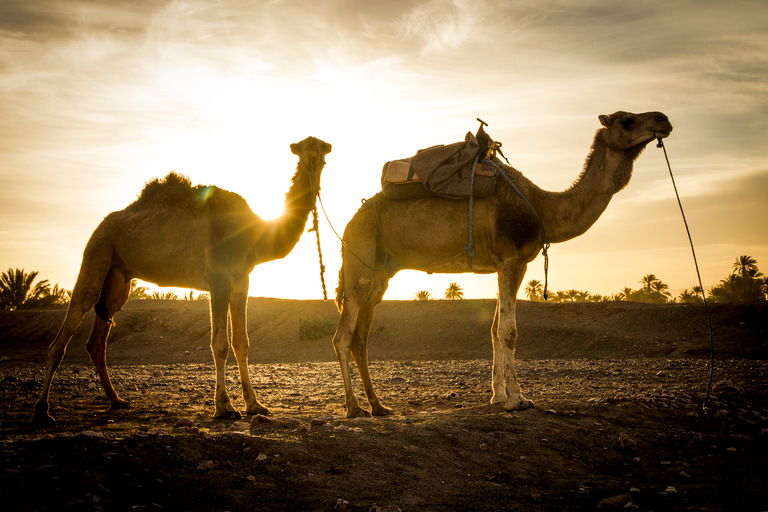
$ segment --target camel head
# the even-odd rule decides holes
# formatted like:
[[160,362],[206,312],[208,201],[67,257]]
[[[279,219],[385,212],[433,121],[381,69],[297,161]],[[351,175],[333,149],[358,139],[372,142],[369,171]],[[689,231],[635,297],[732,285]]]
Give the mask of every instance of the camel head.
[[311,136],[298,143],[291,144],[291,152],[299,157],[298,169],[306,172],[312,182],[311,185],[315,191],[319,190],[319,185],[320,175],[325,163],[324,156],[332,151],[332,145]]
[[637,114],[621,111],[608,115],[600,115],[599,119],[604,128],[602,130],[607,143],[614,149],[632,153],[635,158],[648,143],[654,140],[668,137],[673,128],[666,115],[660,112],[649,112]]

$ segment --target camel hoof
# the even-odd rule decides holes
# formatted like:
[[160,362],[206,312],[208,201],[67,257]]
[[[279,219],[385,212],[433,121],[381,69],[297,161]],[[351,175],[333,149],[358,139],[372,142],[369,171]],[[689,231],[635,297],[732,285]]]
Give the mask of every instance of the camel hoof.
[[498,394],[494,394],[491,399],[490,402],[492,404],[497,404],[506,403],[507,399],[507,395],[505,393],[504,395]]
[[387,416],[392,415],[394,414],[394,410],[390,408],[386,407],[382,405],[378,405],[378,406],[372,408],[372,415],[375,416]]
[[242,418],[241,414],[237,411],[225,411],[220,413],[216,413],[214,416],[215,419],[230,420],[237,420]]
[[517,411],[535,407],[535,405],[533,401],[520,397],[521,398],[511,403],[508,401],[505,405],[505,410],[510,411]]
[[346,417],[348,418],[367,417],[371,417],[371,413],[361,408],[352,408],[347,410]]
[[269,416],[270,412],[267,408],[260,404],[257,404],[247,409],[246,414],[249,415],[256,415],[260,414],[264,416]]
[[125,400],[119,399],[119,400],[111,404],[111,409],[114,410],[127,409],[131,407],[130,402]]
[[32,426],[37,427],[42,427],[54,425],[56,423],[54,418],[46,411],[41,412],[35,411],[35,412],[30,422]]

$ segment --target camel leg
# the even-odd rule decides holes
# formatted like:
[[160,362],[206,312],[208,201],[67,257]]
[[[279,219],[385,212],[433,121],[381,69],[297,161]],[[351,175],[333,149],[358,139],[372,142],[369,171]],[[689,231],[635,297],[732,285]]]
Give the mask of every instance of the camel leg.
[[229,306],[232,325],[232,345],[234,354],[238,364],[244,399],[246,406],[246,414],[252,415],[257,414],[269,415],[269,411],[257,400],[249,378],[248,359],[249,340],[247,332],[247,294],[249,281],[247,276],[243,282],[238,282],[232,294]]
[[350,348],[360,375],[368,401],[372,408],[371,413],[375,416],[381,416],[392,415],[394,411],[390,408],[383,406],[375,392],[370,375],[367,362],[367,343],[373,319],[375,306],[379,303],[383,294],[378,294],[378,300],[370,301],[363,306],[359,311],[356,325],[352,339]]
[[515,350],[517,337],[516,314],[516,296],[527,266],[510,263],[502,266],[498,273],[499,292],[498,311],[498,330],[499,344],[502,350],[505,369],[506,392],[507,398],[504,406],[506,410],[521,410],[533,407],[534,403],[523,396],[517,377],[515,363]]
[[362,409],[354,393],[349,367],[351,341],[357,327],[360,306],[348,296],[343,305],[337,329],[333,339],[333,344],[340,364],[345,393],[345,402],[347,410],[346,418],[365,417],[369,417],[372,413]]
[[504,356],[498,331],[499,325],[499,301],[497,300],[496,308],[491,331],[492,344],[493,348],[492,385],[493,394],[491,400],[491,404],[500,403],[505,403],[507,399],[506,385],[504,374]]
[[130,282],[126,282],[124,276],[113,267],[108,273],[103,286],[104,307],[108,313],[109,322],[96,315],[94,322],[86,347],[99,375],[101,383],[112,409],[120,409],[129,407],[129,402],[120,398],[114,388],[110,380],[106,364],[106,342],[112,326],[111,320],[116,313],[121,310],[127,301],[130,290]]
[[226,362],[229,348],[228,329],[228,313],[231,290],[231,283],[227,280],[211,285],[210,296],[211,328],[211,347],[214,360],[216,376],[215,403],[214,417],[218,419],[238,419],[242,416],[234,408],[226,391]]
[[92,239],[86,247],[81,267],[64,320],[56,336],[49,346],[46,365],[46,373],[42,391],[35,405],[31,423],[39,425],[52,424],[56,421],[49,413],[49,394],[53,378],[65,354],[67,346],[86,313],[96,304],[100,296],[104,279],[111,265],[112,250],[100,243]]

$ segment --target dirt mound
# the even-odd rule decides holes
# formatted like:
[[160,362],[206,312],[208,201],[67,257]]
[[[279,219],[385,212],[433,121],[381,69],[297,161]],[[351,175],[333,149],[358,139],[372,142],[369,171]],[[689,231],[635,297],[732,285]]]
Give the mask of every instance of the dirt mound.
[[[519,334],[517,356],[521,359],[583,358],[600,359],[650,357],[710,357],[709,329],[703,305],[672,304],[660,305],[624,302],[554,304],[519,301],[517,314]],[[495,306],[494,300],[430,301],[384,301],[377,309],[369,341],[370,360],[395,360],[482,359],[491,357],[490,329]],[[210,363],[210,327],[207,301],[131,300],[115,319],[117,323],[110,336],[108,354],[110,364]],[[336,361],[330,335],[314,340],[299,340],[299,320],[324,319],[335,324],[338,314],[332,302],[250,298],[248,308],[249,336],[251,340],[250,360],[254,363],[282,363]],[[710,305],[717,357],[768,358],[768,307],[763,303],[740,305]],[[57,332],[66,312],[60,308],[12,312],[0,311],[0,355],[16,360],[44,363],[46,348]],[[92,311],[84,321],[70,346],[65,362],[90,363],[84,348],[93,319]]]

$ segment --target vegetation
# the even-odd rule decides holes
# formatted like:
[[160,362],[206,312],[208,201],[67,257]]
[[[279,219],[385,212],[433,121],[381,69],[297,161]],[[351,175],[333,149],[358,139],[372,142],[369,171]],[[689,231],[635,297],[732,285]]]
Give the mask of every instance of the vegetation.
[[331,335],[335,333],[336,327],[336,322],[318,317],[311,320],[304,320],[299,317],[299,340],[315,340],[327,335]]
[[[28,273],[19,268],[0,273],[0,310],[12,310],[36,308],[69,303],[71,296],[71,291],[60,288],[58,284],[51,286],[47,280],[36,281],[38,271]],[[548,300],[552,302],[577,302],[630,301],[656,303],[699,303],[703,301],[702,289],[698,286],[683,290],[676,298],[669,291],[669,286],[654,274],[647,274],[639,280],[640,288],[625,287],[615,294],[605,296],[574,289],[548,292]],[[768,280],[758,268],[756,259],[744,254],[733,262],[731,274],[705,292],[708,302],[726,303],[764,301],[768,299]],[[150,294],[147,287],[139,286],[136,280],[132,280],[128,300],[147,299],[179,300],[177,293],[170,291],[156,291]],[[310,321],[300,320],[300,336],[314,336],[317,329],[320,336],[334,333],[335,323],[316,318]],[[525,297],[532,301],[543,301],[543,284],[535,279],[528,282],[523,289]],[[452,282],[445,291],[444,297],[448,300],[464,300],[464,292],[459,284]],[[180,297],[185,300],[208,300],[209,294],[189,292]],[[433,295],[427,290],[418,290],[412,300],[433,300]],[[309,337],[300,339],[317,339]]]
[[[654,274],[647,274],[639,282],[642,286],[636,290],[626,286],[615,294],[609,296],[593,295],[586,291],[572,290],[551,292],[548,299],[553,302],[573,302],[628,301],[658,303],[703,303],[702,289],[698,286],[683,290],[676,298],[672,297],[667,284],[663,282]],[[758,270],[756,259],[745,255],[736,259],[731,274],[706,292],[706,297],[709,302],[729,303],[763,301],[768,299],[768,279]],[[528,300],[543,301],[543,288],[539,280],[530,280],[524,288],[524,293]]]
[[464,300],[464,294],[463,290],[460,285],[459,285],[453,281],[445,291],[445,299],[450,300]]
[[430,292],[426,290],[419,290],[421,291],[417,291],[413,298],[413,300],[431,300],[434,298]]
[[58,304],[68,304],[72,292],[61,288],[56,283],[52,288],[47,280],[38,281],[33,287],[34,280],[38,275],[37,271],[27,273],[22,269],[10,269],[0,275],[0,310],[11,310],[37,308]]

